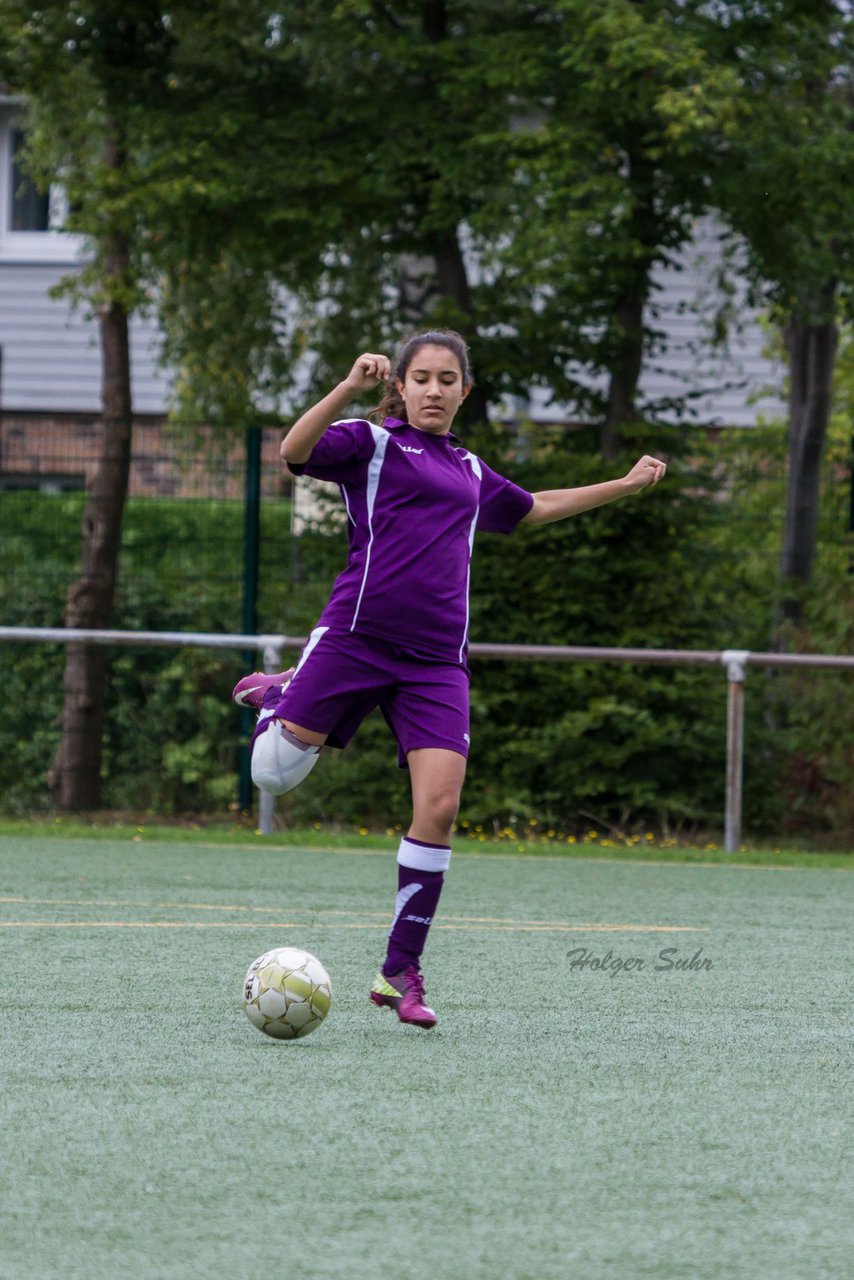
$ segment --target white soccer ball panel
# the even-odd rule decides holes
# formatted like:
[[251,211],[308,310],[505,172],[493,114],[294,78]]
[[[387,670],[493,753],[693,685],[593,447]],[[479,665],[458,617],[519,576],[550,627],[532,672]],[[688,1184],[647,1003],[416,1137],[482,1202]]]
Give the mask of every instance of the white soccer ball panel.
[[262,1028],[263,1032],[272,1038],[281,1039],[290,1039],[295,1038],[296,1034],[295,1030],[284,1021],[280,1020],[276,1020],[265,1024]]
[[320,961],[315,957],[311,956],[306,961],[304,968],[304,972],[315,987],[324,986],[331,988],[331,982],[327,971]]
[[305,1024],[311,1020],[313,1016],[310,1006],[306,1003],[293,1003],[289,1005],[286,1016],[286,1020],[290,1026],[297,1030],[305,1026]]
[[282,989],[285,974],[279,965],[273,961],[269,961],[259,970],[257,975],[261,983],[262,989],[271,987],[277,989]]
[[274,954],[276,963],[283,969],[288,972],[300,969],[302,968],[309,954],[301,949],[293,947],[283,947],[276,950]]
[[247,1016],[254,1026],[259,1029],[263,1030],[265,1019],[263,1014],[255,1003],[245,1002],[244,1007]]
[[266,988],[258,997],[256,1003],[265,1018],[272,1019],[280,1018],[286,1013],[288,1005],[285,993],[274,988]]
[[303,1026],[295,1031],[295,1035],[298,1039],[304,1037],[321,1025],[322,1019],[313,1018]]

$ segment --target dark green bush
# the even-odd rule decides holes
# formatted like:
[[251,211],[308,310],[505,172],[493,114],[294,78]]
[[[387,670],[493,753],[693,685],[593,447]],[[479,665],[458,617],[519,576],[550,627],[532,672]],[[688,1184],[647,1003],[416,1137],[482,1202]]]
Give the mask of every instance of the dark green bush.
[[[670,648],[767,648],[773,624],[783,471],[780,431],[734,435],[709,448],[695,432],[645,437],[642,448],[670,457],[668,480],[657,490],[556,525],[477,538],[473,568],[472,641]],[[461,819],[490,830],[533,819],[566,829],[604,822],[624,828],[646,821],[670,827],[719,825],[723,806],[726,684],[723,667],[531,663],[475,659],[472,663],[472,753]],[[131,810],[222,812],[235,803],[240,724],[227,695],[246,664],[244,655],[213,650],[122,648],[112,654],[104,760],[104,805]],[[242,631],[242,509],[239,502],[132,499],[127,507],[115,627],[151,630]],[[843,800],[846,760],[836,732],[850,677],[768,677],[752,670],[748,678],[745,817],[754,828],[806,825],[839,831],[854,821]],[[4,494],[0,509],[0,575],[4,582],[4,623],[61,625],[66,585],[77,569],[80,495]],[[57,742],[64,656],[59,646],[0,646],[0,674],[6,694],[0,720],[0,781],[6,812],[50,807],[45,778]],[[330,753],[307,785],[278,805],[286,820],[378,825],[407,820],[407,780],[381,716],[373,716],[346,753]],[[344,534],[291,537],[286,500],[263,504],[259,631],[304,635],[317,617],[345,555]],[[606,473],[583,434],[547,439],[527,461],[507,457],[507,436],[486,431],[470,445],[531,490],[594,483]],[[801,642],[817,649],[851,641],[837,601],[843,572],[839,538],[831,526],[823,534],[833,553],[816,568],[822,589]]]

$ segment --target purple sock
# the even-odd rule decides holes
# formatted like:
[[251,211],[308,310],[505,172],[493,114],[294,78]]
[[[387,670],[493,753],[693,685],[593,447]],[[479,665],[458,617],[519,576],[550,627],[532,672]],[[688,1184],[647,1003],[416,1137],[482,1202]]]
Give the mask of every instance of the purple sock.
[[[399,973],[411,965],[418,969],[431,923],[439,901],[444,881],[444,872],[449,865],[451,852],[448,846],[433,846],[407,837],[402,840],[398,855],[398,888],[394,919],[389,937],[387,953],[382,972],[388,977]],[[421,864],[413,867],[412,862]]]

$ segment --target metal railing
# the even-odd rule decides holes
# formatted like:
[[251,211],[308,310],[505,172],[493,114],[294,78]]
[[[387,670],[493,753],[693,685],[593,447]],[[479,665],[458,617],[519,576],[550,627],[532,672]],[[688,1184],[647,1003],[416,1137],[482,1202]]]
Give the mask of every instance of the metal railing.
[[[744,755],[744,687],[748,666],[785,668],[844,669],[854,672],[854,655],[783,654],[732,649],[718,650],[685,650],[474,643],[468,651],[471,658],[589,663],[600,662],[660,665],[723,665],[728,683],[725,790],[724,843],[727,852],[735,852],[741,845],[743,759]],[[52,628],[0,627],[0,641],[56,643],[86,643],[104,645],[195,647],[258,651],[264,671],[281,670],[284,651],[301,651],[306,637],[179,632],[119,631]],[[260,793],[258,828],[267,835],[273,828],[274,797]]]

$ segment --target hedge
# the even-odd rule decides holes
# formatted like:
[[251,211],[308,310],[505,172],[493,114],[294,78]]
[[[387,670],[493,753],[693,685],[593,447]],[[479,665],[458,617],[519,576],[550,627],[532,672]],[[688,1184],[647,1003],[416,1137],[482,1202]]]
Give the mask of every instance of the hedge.
[[[690,648],[767,648],[774,614],[777,527],[783,494],[780,432],[756,433],[713,447],[683,430],[643,442],[671,459],[667,481],[656,490],[562,523],[476,539],[472,579],[471,639],[491,642]],[[723,669],[472,661],[472,750],[461,821],[507,831],[530,821],[572,832],[596,822],[626,830],[651,822],[671,829],[720,826],[723,799],[726,684]],[[208,651],[117,648],[111,664],[102,802],[109,808],[163,813],[222,812],[235,804],[240,725],[227,695],[243,668],[242,656]],[[132,499],[127,506],[115,627],[152,630],[241,631],[242,507],[226,501]],[[849,830],[854,821],[844,792],[850,758],[839,744],[840,728],[850,724],[845,677],[773,678],[751,671],[747,687],[745,818],[752,829]],[[21,625],[60,625],[65,591],[77,563],[82,496],[8,492],[0,505],[0,573],[5,583],[4,623]],[[6,695],[0,717],[2,810],[12,813],[51,808],[45,777],[57,742],[64,656],[60,646],[5,645],[0,648],[0,673]],[[345,753],[330,753],[308,784],[278,805],[285,820],[385,826],[407,820],[407,780],[383,720],[375,714]],[[315,619],[346,552],[340,532],[291,538],[287,500],[264,503],[259,630],[305,634]],[[484,432],[473,446],[526,488],[541,489],[595,482],[606,473],[584,434],[547,438],[533,458],[516,457],[506,435]],[[819,565],[810,626],[800,643],[850,645],[850,619],[838,599],[844,578],[843,539],[830,529]]]

